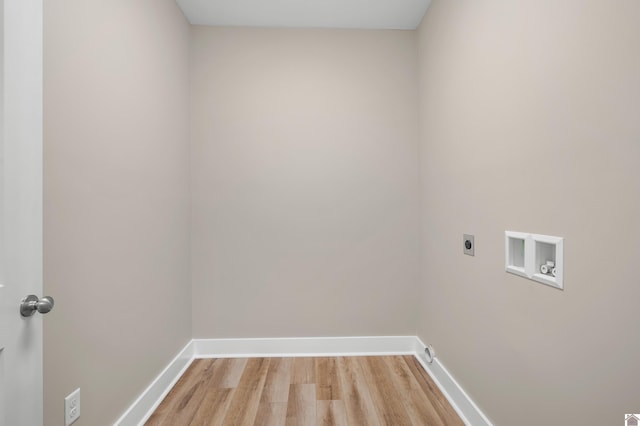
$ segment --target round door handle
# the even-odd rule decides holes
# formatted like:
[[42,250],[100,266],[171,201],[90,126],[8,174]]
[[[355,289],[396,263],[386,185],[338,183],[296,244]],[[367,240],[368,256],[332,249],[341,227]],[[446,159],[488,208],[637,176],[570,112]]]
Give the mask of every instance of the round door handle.
[[20,312],[23,317],[29,317],[33,315],[36,311],[42,314],[46,314],[52,310],[54,306],[54,300],[51,296],[46,296],[41,299],[34,295],[30,295],[23,299],[20,305]]

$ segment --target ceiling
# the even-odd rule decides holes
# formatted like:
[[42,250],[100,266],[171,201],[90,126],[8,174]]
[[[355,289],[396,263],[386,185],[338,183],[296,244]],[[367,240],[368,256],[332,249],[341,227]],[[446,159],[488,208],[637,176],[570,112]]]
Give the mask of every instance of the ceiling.
[[432,0],[176,0],[191,24],[200,25],[270,27],[317,28],[389,29],[416,29]]

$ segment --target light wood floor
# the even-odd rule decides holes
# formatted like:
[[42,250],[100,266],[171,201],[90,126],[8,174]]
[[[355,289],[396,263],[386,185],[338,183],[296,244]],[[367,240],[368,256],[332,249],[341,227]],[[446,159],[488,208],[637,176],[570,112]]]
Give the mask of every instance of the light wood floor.
[[295,425],[305,426],[322,425],[428,425],[441,426],[464,425],[431,379],[413,356],[386,356],[378,357],[210,359],[195,360],[145,425],[185,426],[190,425]]

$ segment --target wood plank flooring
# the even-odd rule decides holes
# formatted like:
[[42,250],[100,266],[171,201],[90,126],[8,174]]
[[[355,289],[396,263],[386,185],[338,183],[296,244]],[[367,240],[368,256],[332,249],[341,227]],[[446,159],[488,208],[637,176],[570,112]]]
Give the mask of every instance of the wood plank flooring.
[[464,424],[432,380],[413,356],[384,356],[378,357],[271,358],[229,359],[199,359],[194,361],[147,422],[147,426],[230,425],[298,426],[351,425],[391,425],[396,426],[407,425],[452,426]]

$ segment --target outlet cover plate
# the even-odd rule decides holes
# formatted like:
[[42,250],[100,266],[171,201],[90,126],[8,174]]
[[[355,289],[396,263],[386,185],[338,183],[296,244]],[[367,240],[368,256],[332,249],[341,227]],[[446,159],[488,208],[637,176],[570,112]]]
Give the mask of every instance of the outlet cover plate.
[[80,416],[80,387],[66,397],[65,398],[65,425],[68,426],[77,420]]
[[467,255],[474,256],[475,247],[474,236],[469,234],[463,234],[463,253]]

